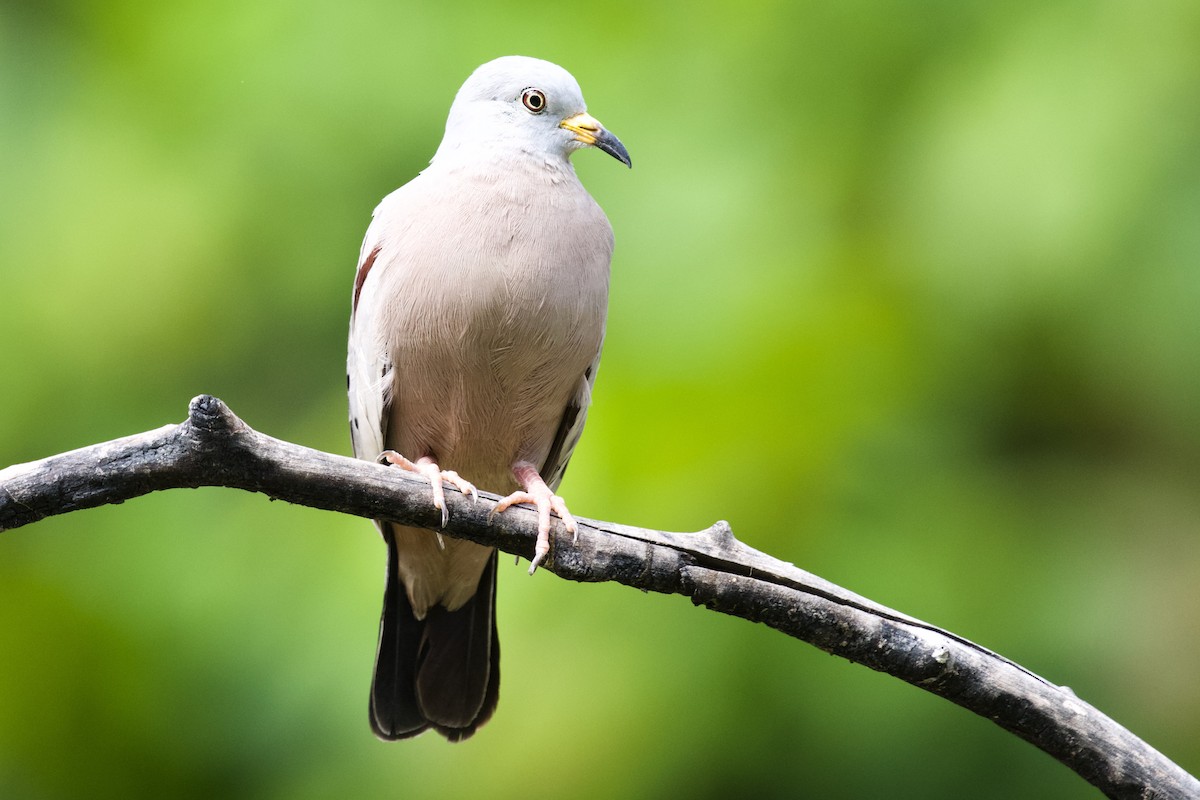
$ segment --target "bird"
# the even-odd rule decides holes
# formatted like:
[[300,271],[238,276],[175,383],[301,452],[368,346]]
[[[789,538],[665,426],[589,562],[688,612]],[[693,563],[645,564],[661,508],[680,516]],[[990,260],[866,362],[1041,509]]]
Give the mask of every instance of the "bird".
[[[442,140],[425,170],[379,202],[363,240],[353,286],[347,365],[351,436],[355,457],[384,463],[428,478],[443,527],[447,524],[444,483],[478,500],[477,488],[505,495],[492,513],[525,503],[538,511],[538,537],[530,573],[547,557],[552,514],[573,534],[578,525],[556,491],[584,426],[604,338],[614,237],[607,216],[579,181],[569,157],[580,148],[597,148],[631,168],[630,156],[621,141],[588,112],[578,83],[566,69],[545,60],[508,55],[482,64],[467,78],[451,104]],[[495,621],[496,549],[384,520],[375,520],[389,552],[386,583],[369,707],[372,731],[382,740],[406,739],[431,729],[452,742],[467,739],[493,715],[499,696],[499,643]]]

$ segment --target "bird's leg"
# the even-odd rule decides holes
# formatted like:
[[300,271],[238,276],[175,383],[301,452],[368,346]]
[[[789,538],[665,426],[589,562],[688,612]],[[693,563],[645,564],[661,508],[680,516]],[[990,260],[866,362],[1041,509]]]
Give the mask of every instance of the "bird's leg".
[[549,540],[550,516],[552,512],[560,517],[565,528],[577,538],[578,525],[568,510],[562,498],[553,493],[532,463],[525,461],[518,461],[513,464],[512,472],[522,490],[513,493],[499,501],[494,509],[489,515],[489,519],[513,505],[522,504],[532,504],[538,512],[538,536],[535,548],[535,554],[528,573],[533,574],[549,552]]
[[[379,463],[389,464],[410,472],[425,476],[430,483],[432,488],[434,507],[441,511],[441,526],[445,527],[448,521],[448,513],[444,498],[443,481],[456,487],[465,495],[478,500],[478,494],[474,485],[459,476],[456,472],[442,470],[430,455],[423,456],[414,463],[394,450],[385,450],[378,458]],[[439,533],[439,545],[442,542]]]

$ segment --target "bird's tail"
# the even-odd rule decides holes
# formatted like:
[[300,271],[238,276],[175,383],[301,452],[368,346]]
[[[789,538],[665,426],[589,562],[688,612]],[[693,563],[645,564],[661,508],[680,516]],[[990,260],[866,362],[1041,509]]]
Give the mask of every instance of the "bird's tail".
[[496,552],[491,556],[484,569],[475,595],[462,607],[451,612],[441,605],[430,608],[423,621],[416,618],[399,574],[397,545],[390,525],[382,525],[388,548],[388,569],[375,669],[370,698],[370,721],[375,735],[384,740],[406,739],[432,728],[451,741],[464,740],[493,715],[498,699],[499,675],[499,645],[495,622]]

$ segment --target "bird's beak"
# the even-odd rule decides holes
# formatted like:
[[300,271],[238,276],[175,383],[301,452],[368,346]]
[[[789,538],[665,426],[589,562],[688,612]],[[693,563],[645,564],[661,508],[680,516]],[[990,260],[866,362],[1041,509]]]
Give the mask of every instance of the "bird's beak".
[[560,127],[573,132],[577,140],[585,145],[597,147],[623,163],[631,168],[631,161],[627,150],[617,137],[607,130],[598,120],[586,113],[580,113],[561,121]]

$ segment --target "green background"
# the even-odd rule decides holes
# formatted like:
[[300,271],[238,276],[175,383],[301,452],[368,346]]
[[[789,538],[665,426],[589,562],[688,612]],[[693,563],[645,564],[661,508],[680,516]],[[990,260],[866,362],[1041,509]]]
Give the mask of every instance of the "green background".
[[[1193,772],[1200,771],[1200,9],[1196,2],[858,2],[481,4],[16,1],[0,8],[0,467],[180,420],[192,395],[213,392],[264,433],[348,454],[343,369],[350,288],[359,244],[376,201],[424,167],[437,145],[452,94],[476,65],[509,52],[547,57],[575,73],[595,114],[629,146],[633,171],[594,151],[575,155],[580,176],[607,211],[617,235],[608,336],[592,416],[562,491],[577,515],[693,531],[726,518],[742,540],[863,594],[971,638],[1072,689]],[[226,490],[173,491],[42,522],[0,536],[0,797],[348,798],[389,797],[1095,797],[1097,792],[1032,746],[934,696],[760,627],[613,585],[573,585],[502,562],[499,595],[504,678],[498,715],[470,742],[378,743],[367,729],[366,706],[385,556],[370,523]]]

